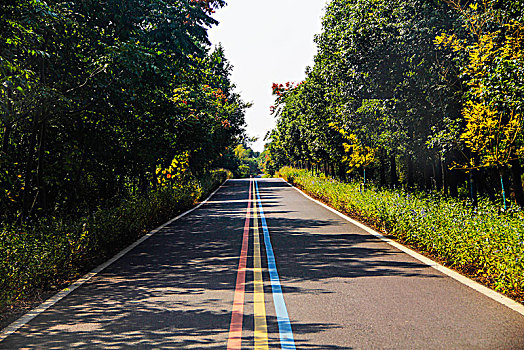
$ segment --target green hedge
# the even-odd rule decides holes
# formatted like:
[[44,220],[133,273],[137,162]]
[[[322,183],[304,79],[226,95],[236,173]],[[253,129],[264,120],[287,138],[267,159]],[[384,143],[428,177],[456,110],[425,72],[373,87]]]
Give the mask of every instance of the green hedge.
[[523,302],[524,298],[524,213],[520,207],[514,207],[502,214],[500,208],[487,200],[481,200],[476,208],[467,202],[434,194],[420,193],[409,193],[399,189],[379,189],[371,187],[361,192],[359,183],[343,183],[324,176],[314,176],[308,171],[285,167],[277,174],[289,182],[331,205],[336,209],[365,221],[404,242],[429,253],[447,265],[478,279],[497,290]]
[[0,310],[15,300],[31,294],[38,290],[46,290],[73,278],[106,260],[117,252],[154,228],[194,205],[199,199],[204,198],[228,178],[232,176],[231,172],[222,169],[210,172],[199,181],[193,180],[176,189],[166,189],[137,196],[124,200],[117,206],[98,210],[91,215],[80,219],[48,218],[41,220],[30,227],[20,228],[13,225],[1,224],[0,229]]

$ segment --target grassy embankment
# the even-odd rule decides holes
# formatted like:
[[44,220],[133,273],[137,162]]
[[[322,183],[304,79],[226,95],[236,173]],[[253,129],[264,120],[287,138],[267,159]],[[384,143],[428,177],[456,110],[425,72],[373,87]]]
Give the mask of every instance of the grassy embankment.
[[502,214],[499,207],[486,200],[481,200],[478,206],[474,207],[467,202],[434,194],[420,193],[409,193],[399,189],[381,189],[370,187],[361,193],[358,183],[342,183],[324,176],[315,176],[307,171],[285,167],[277,174],[294,185],[338,210],[369,224],[405,243],[435,258],[444,264],[461,272],[519,301],[524,303],[524,213],[521,208],[514,207]]
[[107,259],[155,227],[193,206],[219,186],[224,181],[232,176],[231,172],[217,169],[201,180],[188,183],[176,189],[166,189],[131,197],[110,208],[100,208],[90,216],[79,219],[51,218],[43,219],[29,227],[21,228],[11,225],[1,224],[0,231],[0,311],[16,301],[39,293],[46,290],[55,289]]

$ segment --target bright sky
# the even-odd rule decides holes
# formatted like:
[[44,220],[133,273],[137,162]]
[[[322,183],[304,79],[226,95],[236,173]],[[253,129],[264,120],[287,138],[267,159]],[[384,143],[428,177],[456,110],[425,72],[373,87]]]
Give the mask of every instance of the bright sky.
[[270,106],[274,104],[271,87],[272,83],[299,82],[305,78],[305,67],[313,65],[313,58],[316,52],[316,45],[313,41],[315,35],[321,32],[321,18],[328,0],[266,0],[262,1],[246,0],[227,0],[228,6],[217,11],[213,17],[221,23],[209,31],[210,41],[214,44],[222,43],[227,58],[233,66],[232,79],[244,101],[254,103],[246,112],[247,132],[250,137],[257,136],[259,140],[251,146],[255,151],[263,151],[265,134],[275,126],[275,119],[270,114]]

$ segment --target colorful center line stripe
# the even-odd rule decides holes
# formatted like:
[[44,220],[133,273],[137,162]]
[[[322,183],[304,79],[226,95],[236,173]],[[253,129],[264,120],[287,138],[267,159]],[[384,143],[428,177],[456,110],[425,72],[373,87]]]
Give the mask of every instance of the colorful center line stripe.
[[268,266],[275,308],[279,328],[281,347],[283,349],[296,350],[292,329],[283,295],[279,277],[276,266],[276,262],[265,217],[259,192],[257,181],[255,179],[255,186],[258,203],[264,236],[264,240],[268,262]]
[[253,192],[253,227],[254,267],[253,271],[254,279],[254,336],[255,350],[268,350],[268,339],[266,317],[262,271],[260,247],[260,242],[258,222],[257,208],[255,195]]
[[249,190],[248,203],[244,228],[243,234],[243,238],[238,270],[237,271],[236,286],[234,298],[232,315],[228,340],[227,347],[228,350],[240,350],[242,342],[242,331],[244,303],[245,287],[245,280],[247,259],[249,235],[251,206],[252,180],[249,184]]
[[227,346],[228,350],[236,350],[241,349],[244,306],[245,298],[245,282],[249,238],[250,224],[251,202],[253,202],[253,252],[254,318],[254,349],[259,350],[269,349],[268,342],[268,335],[265,305],[260,236],[258,220],[258,212],[260,214],[269,273],[278,325],[279,329],[281,348],[288,350],[296,350],[290,321],[284,299],[279,277],[276,266],[276,262],[262,205],[257,180],[249,181],[249,197],[243,235],[242,245],[237,276],[232,315]]

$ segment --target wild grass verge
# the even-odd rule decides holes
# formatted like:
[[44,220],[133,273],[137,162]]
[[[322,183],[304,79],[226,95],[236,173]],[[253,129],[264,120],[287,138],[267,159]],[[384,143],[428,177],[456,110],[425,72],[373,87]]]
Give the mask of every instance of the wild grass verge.
[[224,170],[214,170],[198,181],[190,181],[177,188],[164,189],[130,197],[111,208],[101,208],[90,215],[79,219],[65,218],[44,218],[29,226],[20,228],[14,225],[0,224],[0,311],[15,301],[39,292],[56,288],[107,259],[155,227],[196,204],[200,199],[204,198],[228,178],[232,176],[231,172]]
[[382,189],[370,187],[361,192],[359,183],[343,183],[324,176],[315,176],[308,171],[285,167],[280,170],[277,175],[338,210],[372,225],[385,233],[434,257],[446,265],[458,270],[519,301],[524,303],[524,212],[518,207],[511,208],[505,212],[501,212],[500,208],[487,200],[481,200],[476,208],[469,202],[427,193],[409,193],[399,189]]

